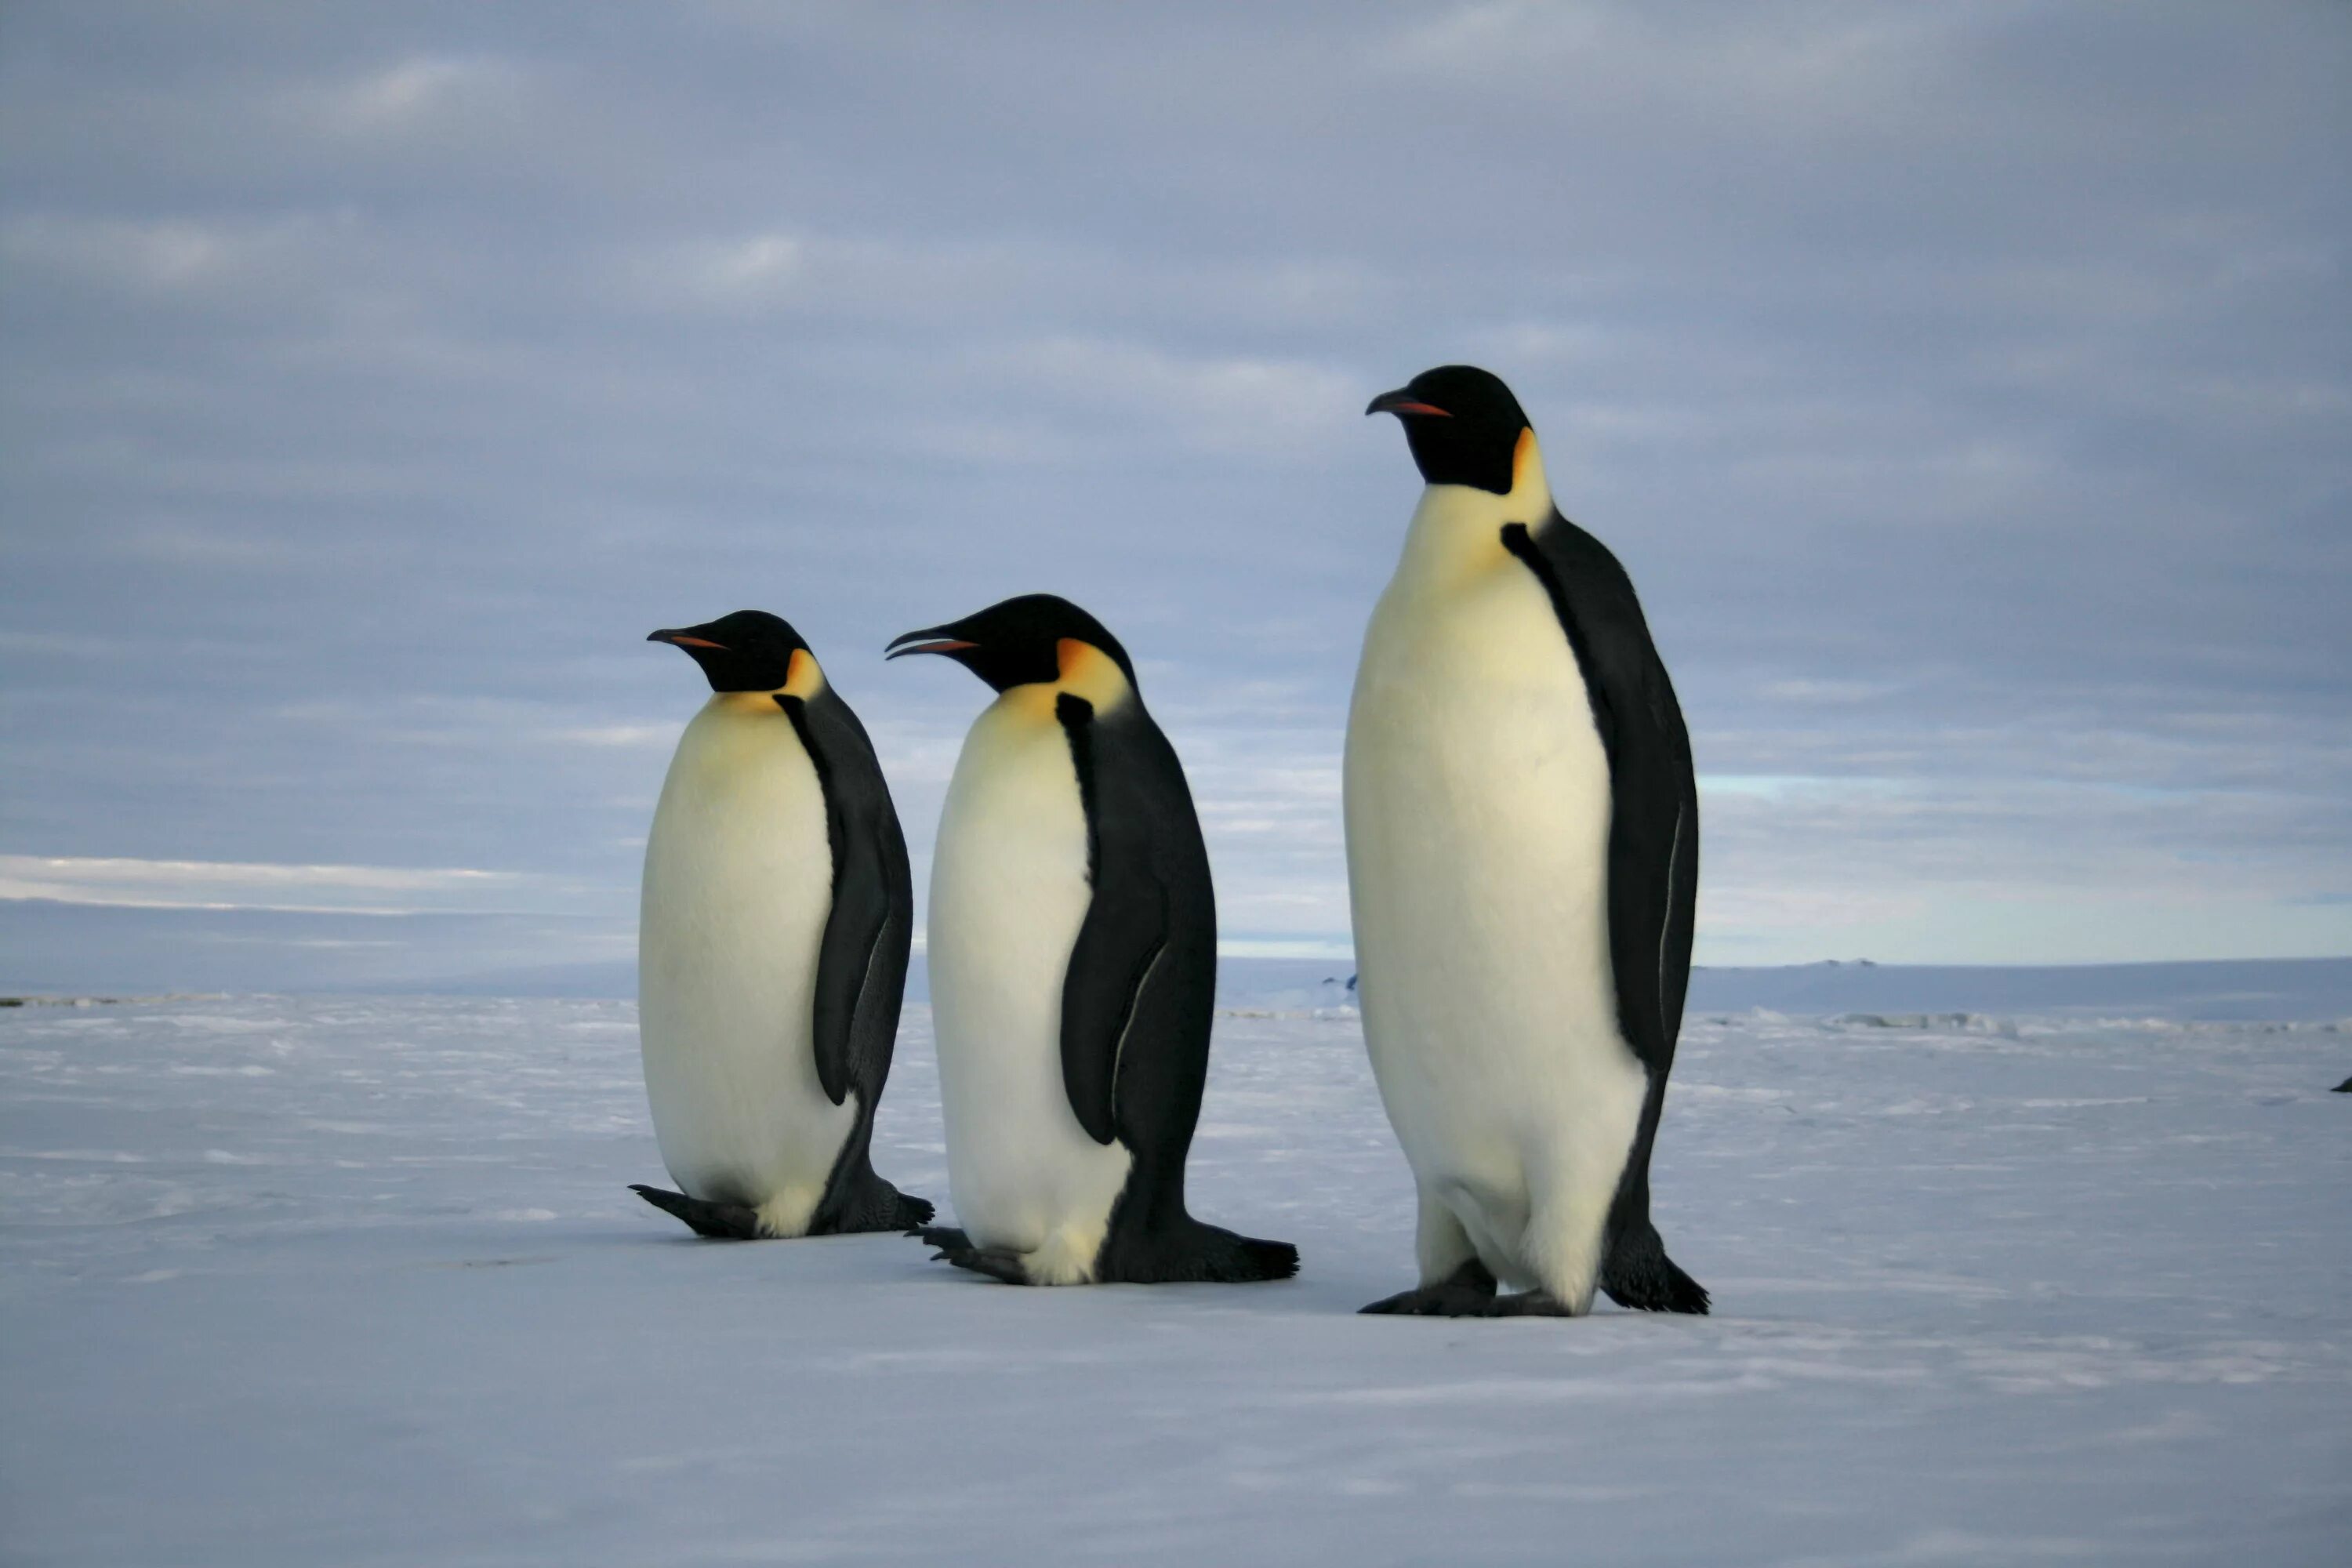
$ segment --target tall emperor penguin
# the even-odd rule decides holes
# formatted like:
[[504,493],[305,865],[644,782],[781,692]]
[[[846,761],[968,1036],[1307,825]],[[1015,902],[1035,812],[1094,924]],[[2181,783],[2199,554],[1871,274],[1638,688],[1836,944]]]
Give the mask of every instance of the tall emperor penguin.
[[745,610],[703,625],[649,634],[693,657],[714,693],[685,730],[665,781],[646,850],[640,927],[640,1022],[644,1068],[659,1151],[680,1192],[637,1185],[639,1194],[706,1237],[743,1239],[905,1228],[931,1218],[930,1204],[901,1194],[871,1168],[873,1117],[889,1069],[910,947],[911,889],[907,848],[869,737],[792,626],[769,613]]
[[1447,365],[1373,400],[1366,412],[1398,416],[1425,485],[1399,563],[1370,619],[1352,698],[1343,772],[1347,843],[1364,1032],[1382,1099],[1417,1181],[1419,1286],[1363,1310],[1423,1315],[1581,1315],[1600,1288],[1623,1307],[1705,1313],[1708,1294],[1668,1258],[1649,1215],[1648,1168],[1686,992],[1698,864],[1698,804],[1685,724],[1627,574],[1609,550],[1556,510],[1530,423],[1505,383],[1483,369]]

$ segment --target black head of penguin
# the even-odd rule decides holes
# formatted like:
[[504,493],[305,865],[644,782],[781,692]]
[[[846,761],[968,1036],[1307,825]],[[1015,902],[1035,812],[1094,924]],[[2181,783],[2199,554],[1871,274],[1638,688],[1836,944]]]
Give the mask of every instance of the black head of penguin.
[[1130,687],[1135,685],[1134,669],[1125,649],[1099,621],[1073,603],[1052,595],[1026,595],[1006,600],[951,623],[903,634],[887,645],[891,659],[909,654],[940,654],[956,659],[999,693],[1021,685],[1055,682],[1062,677],[1061,643],[1073,640],[1094,647],[1116,662]]
[[1449,365],[1425,371],[1404,386],[1372,399],[1366,415],[1390,413],[1400,416],[1416,463],[1427,484],[1463,484],[1506,496],[1513,489],[1521,437],[1530,426],[1516,397],[1501,379],[1474,365]]
[[793,654],[809,647],[790,624],[766,612],[746,609],[698,626],[654,631],[646,640],[676,645],[694,658],[716,692],[768,692],[784,688],[790,680]]

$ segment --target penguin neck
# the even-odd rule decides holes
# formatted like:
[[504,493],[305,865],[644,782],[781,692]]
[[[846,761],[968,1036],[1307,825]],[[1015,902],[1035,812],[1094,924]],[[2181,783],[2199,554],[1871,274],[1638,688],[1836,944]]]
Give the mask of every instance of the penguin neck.
[[1537,438],[1531,427],[1522,430],[1515,453],[1512,488],[1506,495],[1460,484],[1433,484],[1426,486],[1410,523],[1398,578],[1442,584],[1495,568],[1512,559],[1500,541],[1503,528],[1515,521],[1538,531],[1554,513],[1554,504]]
[[1137,699],[1134,689],[1117,660],[1095,646],[1076,638],[1062,638],[1056,647],[1057,677],[1055,680],[1027,683],[1004,689],[992,706],[1011,715],[1058,724],[1057,700],[1065,693],[1080,697],[1091,704],[1097,715],[1107,714]]
[[821,668],[808,649],[801,648],[792,653],[785,681],[778,688],[757,690],[715,692],[706,706],[706,711],[735,717],[760,718],[777,716],[782,712],[776,699],[788,696],[808,700],[824,691],[826,682]]

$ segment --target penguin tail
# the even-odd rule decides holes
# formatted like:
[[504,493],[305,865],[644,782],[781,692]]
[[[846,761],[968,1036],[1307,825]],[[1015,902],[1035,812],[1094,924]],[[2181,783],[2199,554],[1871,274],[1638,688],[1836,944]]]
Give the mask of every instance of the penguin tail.
[[1620,1307],[1633,1310],[1706,1315],[1710,1311],[1710,1294],[1667,1257],[1655,1227],[1644,1223],[1638,1232],[1622,1236],[1612,1249],[1601,1277],[1601,1289]]
[[644,1184],[633,1184],[631,1189],[651,1205],[681,1220],[698,1236],[715,1239],[749,1240],[760,1237],[758,1213],[747,1205],[714,1203]]

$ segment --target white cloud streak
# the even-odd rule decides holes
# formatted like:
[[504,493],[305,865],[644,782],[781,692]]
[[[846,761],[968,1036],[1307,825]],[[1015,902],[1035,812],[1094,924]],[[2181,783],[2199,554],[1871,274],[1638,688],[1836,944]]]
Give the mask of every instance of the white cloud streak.
[[149,909],[274,911],[324,914],[559,913],[579,889],[566,880],[539,874],[461,868],[411,868],[0,855],[0,899]]

